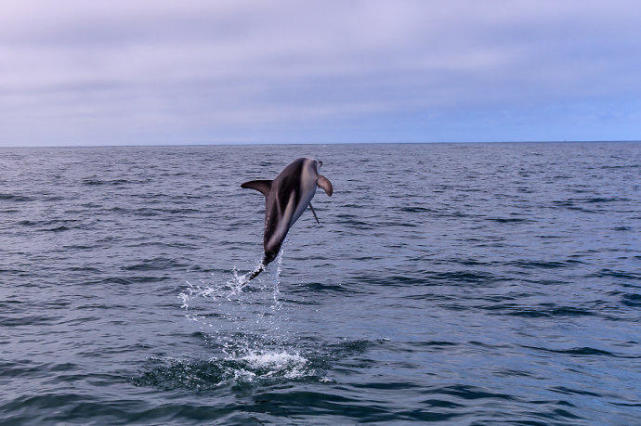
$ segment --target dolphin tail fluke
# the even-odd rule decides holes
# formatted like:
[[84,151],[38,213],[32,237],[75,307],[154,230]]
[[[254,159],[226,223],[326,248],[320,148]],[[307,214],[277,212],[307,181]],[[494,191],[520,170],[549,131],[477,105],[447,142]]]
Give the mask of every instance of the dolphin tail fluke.
[[264,271],[265,267],[264,263],[261,262],[261,263],[258,268],[251,273],[247,280],[247,283],[253,279],[257,276],[263,271]]
[[275,256],[271,256],[265,255],[262,260],[259,266],[253,271],[251,273],[248,278],[246,282],[247,283],[256,277],[262,272],[263,272],[268,264],[273,260]]

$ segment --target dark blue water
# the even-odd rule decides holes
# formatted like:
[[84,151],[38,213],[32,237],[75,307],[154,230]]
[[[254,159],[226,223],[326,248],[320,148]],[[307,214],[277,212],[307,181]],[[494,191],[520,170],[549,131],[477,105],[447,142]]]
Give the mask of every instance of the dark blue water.
[[[0,417],[3,423],[111,423],[172,424],[201,423],[327,423],[445,421],[467,424],[641,424],[641,143],[587,144],[480,144],[0,149]],[[282,257],[248,287],[240,288],[238,277],[254,268],[262,256],[263,200],[259,193],[238,187],[246,180],[274,177],[287,163],[300,156],[313,156],[325,162],[322,171],[335,185],[332,199],[319,190],[313,202],[322,225],[307,211],[292,229]]]

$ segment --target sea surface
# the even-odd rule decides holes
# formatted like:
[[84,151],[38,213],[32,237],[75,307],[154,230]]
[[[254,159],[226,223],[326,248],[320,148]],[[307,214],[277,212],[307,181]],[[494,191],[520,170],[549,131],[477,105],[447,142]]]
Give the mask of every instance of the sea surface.
[[[0,424],[325,424],[438,422],[460,424],[641,424],[641,143],[472,144],[320,145],[0,149]],[[264,202],[261,193],[239,188],[245,180],[272,178],[290,162],[305,155],[324,161],[321,171],[335,185],[332,198],[319,189],[313,201],[321,225],[307,211],[293,226],[280,258],[246,287],[242,278],[261,260]]]

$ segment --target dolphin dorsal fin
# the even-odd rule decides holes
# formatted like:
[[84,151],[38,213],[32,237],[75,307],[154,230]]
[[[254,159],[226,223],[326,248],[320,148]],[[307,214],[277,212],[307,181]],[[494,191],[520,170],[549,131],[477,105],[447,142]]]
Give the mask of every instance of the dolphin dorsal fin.
[[267,196],[267,195],[271,189],[272,180],[252,180],[254,181],[249,181],[242,184],[241,185],[242,188],[247,188],[254,189],[260,192],[264,195]]
[[325,177],[322,175],[318,175],[317,185],[320,187],[325,191],[327,195],[331,197],[333,193],[333,187],[330,181]]

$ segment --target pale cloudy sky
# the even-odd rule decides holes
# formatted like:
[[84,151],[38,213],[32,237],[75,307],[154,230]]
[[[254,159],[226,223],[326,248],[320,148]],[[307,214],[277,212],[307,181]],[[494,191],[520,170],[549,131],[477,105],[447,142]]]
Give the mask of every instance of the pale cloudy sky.
[[493,141],[518,140],[594,140],[641,139],[641,4],[637,1],[510,0],[432,1],[377,0],[349,1],[143,1],[9,1],[0,2],[0,146],[249,143]]

